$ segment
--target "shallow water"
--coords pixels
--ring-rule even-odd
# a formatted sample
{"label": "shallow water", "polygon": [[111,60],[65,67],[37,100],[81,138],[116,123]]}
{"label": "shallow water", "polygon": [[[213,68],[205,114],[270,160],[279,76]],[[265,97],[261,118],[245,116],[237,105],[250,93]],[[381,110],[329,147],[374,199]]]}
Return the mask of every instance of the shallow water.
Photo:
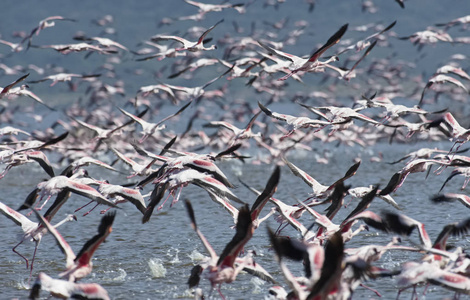
{"label": "shallow water", "polygon": [[[323,42],[344,22],[354,26],[380,21],[387,25],[397,19],[395,30],[399,36],[406,36],[435,23],[445,22],[470,13],[470,1],[406,1],[406,9],[402,10],[394,1],[376,1],[378,14],[361,13],[360,1],[319,1],[311,14],[303,1],[289,0],[278,8],[263,8],[263,1],[255,1],[243,16],[233,11],[209,14],[201,23],[187,21],[160,28],[156,25],[163,16],[182,16],[195,13],[195,9],[181,1],[136,1],[131,9],[127,1],[92,1],[68,2],[47,0],[8,2],[6,10],[0,21],[0,31],[3,39],[10,39],[10,32],[17,30],[31,30],[43,17],[61,15],[75,19],[79,22],[64,22],[44,31],[32,41],[38,44],[73,42],[70,37],[79,29],[96,36],[100,29],[92,25],[91,20],[110,13],[115,19],[114,26],[118,32],[115,39],[132,49],[140,42],[157,33],[181,31],[196,24],[207,28],[223,17],[225,21],[213,33],[214,39],[221,37],[224,32],[233,33],[232,21],[240,22],[248,35],[251,22],[257,20],[257,26],[264,26],[261,20],[278,21],[286,16],[291,23],[302,18],[311,24],[306,30],[311,40],[300,39],[296,45],[286,47],[284,51],[307,55],[314,46]],[[172,208],[168,206],[153,215],[149,223],[141,225],[141,214],[131,204],[123,204],[117,215],[112,234],[93,256],[93,273],[82,282],[97,282],[107,289],[112,299],[150,299],[191,298],[186,282],[192,267],[206,252],[190,225],[182,200]],[[421,147],[451,148],[448,142],[408,144],[379,144],[367,148],[326,145],[316,141],[311,144],[315,151],[290,151],[288,158],[323,184],[332,183],[346,171],[357,157],[363,159],[359,172],[346,183],[356,186],[379,184],[384,188],[390,177],[403,166],[385,164]],[[432,240],[445,224],[468,217],[468,210],[459,203],[432,204],[428,199],[436,193],[451,170],[446,170],[439,176],[433,173],[425,180],[425,173],[411,174],[403,185],[393,196],[406,214],[424,223]],[[0,219],[0,299],[27,298],[28,272],[22,259],[11,251],[21,230],[3,215]],[[196,187],[189,186],[183,189],[181,200],[188,199],[193,203],[199,227],[219,254],[234,234],[231,216],[212,202],[205,192]],[[407,41],[394,40],[392,48],[374,49],[376,57],[394,56],[396,61],[403,59],[417,64],[408,72],[427,78],[454,53],[468,53],[468,47],[460,45],[445,45],[427,46],[420,53]],[[1,46],[0,53],[7,55],[0,60],[8,65],[33,63],[43,67],[49,64],[60,65],[75,73],[103,72],[97,68],[105,58],[95,54],[85,61],[82,54],[61,55],[50,49],[33,49],[10,56],[8,48]],[[38,165],[14,168],[0,182],[0,201],[14,208],[18,207],[38,182],[46,176]],[[125,98],[112,99],[119,105],[133,96],[140,86],[155,83],[153,74],[174,61],[166,58],[163,62],[150,61],[138,64],[130,54],[122,57],[122,63],[116,66],[118,76],[125,81],[127,93]],[[274,165],[256,165],[230,161],[218,165],[237,187],[234,191],[240,199],[252,205],[256,197],[237,182],[237,175],[259,190],[264,186]],[[271,284],[241,273],[236,281],[222,286],[222,292],[229,299],[264,299]],[[65,224],[59,230],[76,252],[96,231],[101,215],[96,211],[85,217],[78,216],[78,221]],[[33,276],[42,271],[54,276],[63,270],[64,258],[51,236],[46,235],[39,246]],[[257,251],[256,259],[281,285],[286,286],[268,242],[264,224],[257,231],[245,249]],[[289,204],[308,197],[309,187],[282,166],[281,181],[275,197]],[[59,84],[52,88],[45,84],[32,87],[46,102],[64,108],[84,95],[84,86],[75,93],[69,93],[66,85]],[[308,73],[304,78],[305,85],[289,82],[286,99],[278,106],[287,111],[298,110],[287,103],[296,91],[328,90],[328,84],[319,84],[321,77]],[[356,247],[368,244],[386,244],[392,237],[372,229],[347,242],[346,247]],[[419,259],[420,255],[400,252],[384,254],[378,265],[392,269],[399,268],[403,261]],[[229,100],[244,98],[256,106],[256,101],[269,99],[264,95],[260,96],[248,90],[241,81],[232,84],[240,88],[231,90]],[[382,293],[384,299],[395,298],[397,290],[394,279],[380,279],[366,284]],[[221,70],[211,67],[192,80],[177,79],[171,83],[193,86],[205,83]],[[86,203],[86,199],[74,195],[59,213],[58,219]],[[123,182],[123,177],[94,167],[87,167],[93,177]],[[453,293],[438,287],[429,287],[425,299],[451,297]],[[42,124],[36,126],[45,128],[63,115],[58,112],[46,115]],[[376,198],[370,209],[377,212],[394,209]],[[358,287],[354,299],[377,298],[370,291]],[[30,259],[34,243],[26,242],[17,249]],[[315,155],[323,155],[324,148],[328,150],[330,164],[316,164]],[[450,238],[449,243],[467,249],[469,244],[467,236],[459,239]],[[462,183],[461,177],[448,183],[445,191],[458,191]],[[338,223],[353,209],[357,199],[333,219]],[[384,154],[383,162],[373,163],[368,160],[379,152]],[[405,239],[403,244],[419,243],[415,232],[409,241]],[[289,263],[300,276],[302,268],[301,264]],[[301,219],[307,226],[314,221],[305,214]],[[200,285],[207,294],[210,288],[206,279]],[[346,91],[354,88],[353,81],[341,87]],[[3,76],[1,82],[10,82],[16,76]],[[267,225],[273,229],[279,225],[270,218]],[[284,234],[299,236],[292,229],[286,228]],[[172,124],[172,129],[181,133],[182,125]],[[456,108],[464,104],[439,102]],[[163,116],[175,107],[168,106],[161,112]],[[42,107],[35,106],[35,111],[47,114]],[[349,31],[351,38],[364,34]],[[287,28],[279,32],[280,37],[287,35]],[[404,291],[403,298],[409,298],[411,291]],[[43,77],[32,72],[32,80]],[[133,74],[136,69],[142,69],[142,75]],[[469,68],[468,59],[462,63],[465,68]],[[268,204],[262,215],[272,207]],[[364,91],[359,88],[357,98]]]}

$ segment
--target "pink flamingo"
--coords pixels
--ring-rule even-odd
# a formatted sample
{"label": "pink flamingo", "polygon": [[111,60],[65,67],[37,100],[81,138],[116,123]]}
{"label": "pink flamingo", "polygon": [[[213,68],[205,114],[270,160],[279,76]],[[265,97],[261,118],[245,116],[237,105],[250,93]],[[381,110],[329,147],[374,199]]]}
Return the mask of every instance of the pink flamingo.
{"label": "pink flamingo", "polygon": [[[23,231],[23,234],[19,243],[13,247],[12,251],[25,260],[27,269],[30,268],[30,278],[32,273],[37,249],[40,243],[43,236],[47,231],[40,223],[32,221],[22,214],[16,211],[4,204],[0,202],[0,212],[21,227]],[[33,255],[31,262],[31,266],[29,266],[29,260],[23,255],[16,251],[16,248],[20,245],[26,240],[30,240],[35,243],[35,247]],[[57,227],[68,221],[76,220],[76,217],[73,215],[67,215],[65,219],[53,226]],[[56,214],[57,210],[52,211],[48,211],[43,218],[50,220]]]}
{"label": "pink flamingo", "polygon": [[35,283],[31,289],[29,299],[39,299],[39,294],[41,289],[49,292],[52,297],[64,299],[72,298],[83,299],[111,300],[108,293],[101,285],[94,283],[76,283],[58,279],[54,279],[43,272],[40,272]]}
{"label": "pink flamingo", "polygon": [[76,256],[70,246],[56,229],[43,217],[36,211],[35,212],[40,222],[54,237],[62,253],[64,253],[66,257],[66,269],[67,270],[58,275],[61,277],[66,277],[69,282],[74,282],[90,274],[92,270],[93,263],[92,262],[92,257],[94,253],[100,245],[108,236],[112,231],[112,227],[115,217],[115,212],[109,213],[102,217],[97,234],[87,241]]}
{"label": "pink flamingo", "polygon": [[185,50],[193,52],[204,50],[204,51],[213,50],[217,48],[216,45],[212,45],[209,47],[204,47],[203,43],[204,43],[205,38],[216,26],[222,22],[223,22],[223,19],[219,21],[214,25],[205,31],[199,38],[197,42],[192,42],[185,39],[177,36],[159,35],[154,36],[150,39],[153,41],[168,40],[174,40],[181,43],[183,46],[174,50],[178,51],[182,51]]}

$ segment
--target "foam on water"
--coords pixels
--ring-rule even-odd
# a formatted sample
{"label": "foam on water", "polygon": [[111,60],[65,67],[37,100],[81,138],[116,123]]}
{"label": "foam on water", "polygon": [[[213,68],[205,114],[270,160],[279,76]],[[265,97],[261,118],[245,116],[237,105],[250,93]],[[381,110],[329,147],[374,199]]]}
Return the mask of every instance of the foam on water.
{"label": "foam on water", "polygon": [[261,279],[257,277],[252,277],[250,281],[254,286],[254,288],[252,292],[252,294],[258,294],[263,293],[267,290],[266,289],[264,286],[266,282]]}
{"label": "foam on water", "polygon": [[190,255],[187,256],[192,260],[192,262],[204,260],[206,256],[202,254],[198,251],[197,250],[193,250]]}
{"label": "foam on water", "polygon": [[172,248],[167,251],[167,255],[171,257],[171,260],[170,258],[169,263],[174,264],[180,263],[181,262],[178,255],[180,251],[180,250],[176,248]]}
{"label": "foam on water", "polygon": [[166,275],[167,271],[165,267],[164,267],[161,259],[157,258],[151,258],[150,260],[149,258],[148,265],[149,267],[153,278],[164,278]]}
{"label": "foam on water", "polygon": [[119,274],[111,280],[116,281],[124,281],[127,276],[127,274],[125,270],[121,268],[118,268],[117,271]]}

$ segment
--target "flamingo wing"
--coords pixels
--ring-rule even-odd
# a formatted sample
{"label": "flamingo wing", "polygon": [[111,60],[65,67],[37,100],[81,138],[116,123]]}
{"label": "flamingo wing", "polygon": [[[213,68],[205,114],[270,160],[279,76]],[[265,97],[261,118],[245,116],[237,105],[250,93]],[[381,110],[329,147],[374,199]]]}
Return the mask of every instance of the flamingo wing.
{"label": "flamingo wing", "polygon": [[79,265],[88,265],[94,253],[99,246],[107,237],[112,231],[112,227],[115,217],[115,213],[114,211],[105,215],[101,220],[100,224],[98,228],[98,233],[85,243],[81,250],[78,253],[74,261]]}
{"label": "flamingo wing", "polygon": [[188,200],[185,201],[186,209],[190,218],[191,223],[191,227],[195,230],[198,236],[202,242],[204,246],[208,252],[213,262],[217,260],[217,254],[203,234],[200,232],[198,227],[196,221],[193,208],[191,202]]}
{"label": "flamingo wing", "polygon": [[35,213],[38,219],[43,226],[51,233],[55,240],[61,251],[66,257],[66,265],[69,266],[72,264],[76,257],[75,254],[68,243],[67,243],[63,237],[54,226],[51,225],[46,218],[42,216],[39,212],[34,209],[32,211]]}
{"label": "flamingo wing", "polygon": [[233,267],[236,259],[238,255],[245,245],[251,238],[254,230],[250,212],[248,205],[244,205],[239,211],[238,218],[236,226],[236,232],[234,236],[231,241],[227,244],[219,258],[217,262],[217,266],[222,267]]}

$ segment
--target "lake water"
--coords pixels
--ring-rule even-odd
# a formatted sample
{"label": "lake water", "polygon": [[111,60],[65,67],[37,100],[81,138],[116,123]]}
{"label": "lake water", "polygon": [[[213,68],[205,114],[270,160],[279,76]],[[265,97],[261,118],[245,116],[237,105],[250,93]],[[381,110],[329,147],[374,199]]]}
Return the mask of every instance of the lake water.
{"label": "lake water", "polygon": [[[361,1],[317,1],[314,11],[309,13],[306,1],[290,0],[280,4],[277,9],[271,6],[264,7],[264,0],[253,1],[242,15],[233,10],[208,14],[203,21],[176,21],[168,26],[156,27],[162,18],[187,16],[196,13],[197,9],[183,1],[77,1],[71,2],[47,0],[43,1],[6,1],[0,24],[1,39],[17,42],[11,35],[14,31],[31,31],[41,19],[55,15],[76,19],[78,22],[59,22],[33,38],[33,45],[73,43],[72,36],[79,30],[90,36],[99,35],[102,29],[91,22],[108,14],[113,16],[116,35],[107,36],[134,50],[140,49],[138,44],[156,34],[183,34],[191,26],[210,27],[223,17],[224,22],[211,32],[213,43],[225,36],[249,35],[253,21],[258,29],[270,28],[265,22],[276,22],[286,18],[287,24],[273,40],[280,40],[293,30],[295,21],[305,20],[309,24],[295,45],[287,45],[284,50],[298,55],[307,54],[323,42],[343,24],[350,23],[350,29],[343,39],[364,37],[371,33],[354,32],[351,28],[361,25],[380,22],[386,26],[397,19],[397,25],[392,29],[400,36],[408,36],[429,26],[464,16],[470,12],[470,1],[423,1],[413,0],[405,1],[406,9],[401,9],[395,1],[374,1],[378,13],[372,14],[361,11]],[[155,213],[148,224],[141,224],[141,214],[130,204],[124,204],[117,214],[112,233],[96,252],[93,259],[93,273],[81,281],[98,283],[107,289],[112,299],[158,299],[191,298],[186,282],[192,267],[205,252],[201,243],[191,228],[184,206],[182,201]],[[347,182],[353,186],[386,185],[391,176],[403,166],[385,164],[422,147],[436,147],[447,150],[453,145],[445,140],[436,142],[416,141],[411,139],[409,143],[389,145],[385,140],[368,147],[339,145],[314,140],[309,144],[313,151],[299,150],[289,152],[288,158],[323,184],[333,183],[352,165],[355,158],[362,158],[358,173]],[[433,173],[425,180],[425,173],[411,174],[403,186],[392,195],[406,214],[424,223],[432,240],[436,237],[444,225],[468,217],[468,210],[459,203],[432,204],[428,199],[436,193],[451,171],[447,169],[438,176]],[[197,76],[190,80],[179,78],[172,80],[165,78],[172,73],[167,68],[177,59],[167,58],[161,62],[153,60],[138,63],[131,53],[123,53],[120,64],[115,65],[115,78],[102,77],[103,82],[113,83],[117,80],[125,81],[126,97],[115,96],[109,101],[120,106],[133,97],[140,86],[159,83],[155,79],[176,85],[195,86],[202,85],[225,70],[218,67],[209,67],[198,71]],[[411,79],[422,74],[424,82],[455,53],[469,55],[469,46],[441,43],[418,50],[408,42],[389,37],[391,47],[375,48],[362,64],[367,66],[372,59],[389,57],[394,64],[403,61],[414,63],[414,67],[406,68],[407,76],[400,80],[405,89],[411,89]],[[21,230],[2,215],[0,222],[0,299],[27,298],[28,271],[23,260],[11,251]],[[68,72],[81,74],[104,73],[101,67],[109,57],[95,54],[86,59],[82,53],[62,55],[53,50],[32,48],[28,52],[11,53],[8,47],[0,45],[0,62],[9,66],[34,64],[43,68],[52,65],[64,67]],[[191,199],[200,228],[219,254],[234,234],[231,216],[212,202],[205,191],[193,186],[183,188],[181,199]],[[0,182],[0,201],[14,208],[18,207],[41,180],[48,176],[35,164],[15,167]],[[275,164],[254,164],[249,160],[244,164],[234,160],[217,163],[231,181],[238,186],[233,190],[240,199],[252,204],[256,197],[238,183],[237,176],[258,189],[264,186]],[[274,110],[295,114],[302,111],[290,101],[297,92],[328,91],[334,80],[322,83],[323,74],[305,74],[303,84],[289,80],[282,100],[270,107]],[[86,83],[72,93],[66,84],[60,83],[50,88],[50,81],[30,86],[32,90],[49,104],[64,109],[86,97]],[[51,113],[37,104],[33,109],[29,99],[20,99],[21,109],[15,113],[15,121],[27,122],[16,126],[28,130],[47,128],[58,119],[67,120],[61,110]],[[229,299],[265,299],[270,285],[247,274],[240,274],[235,282],[222,285],[222,292]],[[65,224],[59,230],[76,252],[96,231],[101,215],[96,211],[85,217],[78,214],[78,221]],[[272,274],[279,284],[287,288],[270,247],[264,223],[257,231],[245,248],[257,251],[256,261]],[[42,271],[54,277],[64,269],[63,256],[51,236],[46,235],[39,246],[33,276]],[[274,197],[294,205],[297,199],[305,199],[312,190],[286,168],[282,166],[281,181]],[[271,96],[257,93],[244,85],[245,79],[231,80],[225,101],[229,104],[245,98],[255,108],[257,101],[267,102]],[[376,88],[369,85],[366,74],[359,74],[359,78],[337,84],[338,97],[347,106],[351,105],[350,95],[358,99],[362,93]],[[372,230],[362,233],[345,245],[351,248],[369,244],[387,244],[392,236]],[[386,253],[377,265],[392,269],[400,268],[401,263],[421,256],[404,252]],[[451,102],[443,95],[434,108],[446,107],[462,116],[462,125],[468,128],[468,102]],[[394,279],[380,279],[366,284],[382,293],[384,299],[395,298],[397,290]],[[117,183],[130,182],[124,176],[91,166],[87,168],[93,177]],[[57,219],[86,203],[84,198],[74,195],[59,213]],[[430,286],[425,299],[451,298],[453,293],[443,288]],[[192,112],[185,112],[179,119],[186,122],[169,122],[168,129],[181,134]],[[214,120],[227,113],[204,101],[206,113]],[[241,152],[263,159],[267,154],[250,141],[251,147]],[[354,299],[377,298],[375,294],[361,287],[354,294]],[[155,121],[174,111],[174,106],[166,103],[159,114],[148,118]],[[376,212],[393,208],[376,198],[370,209]],[[358,199],[345,209],[341,209],[333,221],[339,223],[353,208]],[[30,259],[34,243],[26,242],[17,249]],[[449,243],[467,249],[468,237],[450,238]],[[456,178],[449,183],[445,191],[458,192],[463,180]],[[57,171],[65,166],[58,163],[58,156],[47,152]],[[35,123],[28,113],[33,111],[45,117],[41,123]],[[17,75],[0,76],[2,87],[15,79]],[[318,164],[314,158],[325,154],[329,156],[329,164]],[[450,29],[452,36],[468,36],[470,32]],[[206,56],[222,58],[223,46]],[[377,163],[369,160],[381,151],[385,159]],[[300,275],[303,266],[291,262],[290,267]],[[200,286],[208,294],[211,285],[203,279]],[[301,219],[308,227],[314,220],[305,214]],[[463,69],[469,71],[469,57],[460,62]],[[395,101],[415,105],[418,101],[400,98]],[[234,31],[233,21],[245,31],[236,35]],[[30,80],[37,80],[44,76],[31,71]],[[287,228],[282,233],[297,237],[295,230]],[[277,228],[277,223],[272,218],[266,222],[272,228]],[[227,81],[221,79],[212,88],[222,87]],[[119,162],[116,167],[127,172],[126,166]],[[197,130],[206,121],[201,120],[194,125]],[[403,298],[410,298],[411,290],[402,294]],[[409,240],[419,242],[414,232]],[[262,215],[272,207],[268,204]],[[14,109],[12,102],[6,109]],[[244,122],[234,123],[243,127]],[[403,244],[411,244],[405,238]]]}

